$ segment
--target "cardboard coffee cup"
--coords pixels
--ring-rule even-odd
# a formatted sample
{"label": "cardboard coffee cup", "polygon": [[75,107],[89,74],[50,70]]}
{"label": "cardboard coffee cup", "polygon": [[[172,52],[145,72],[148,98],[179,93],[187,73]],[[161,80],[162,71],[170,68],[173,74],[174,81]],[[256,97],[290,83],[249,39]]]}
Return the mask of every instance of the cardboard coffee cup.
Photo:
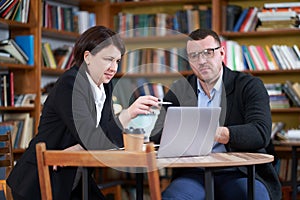
{"label": "cardboard coffee cup", "polygon": [[144,135],[145,132],[144,129],[140,128],[137,128],[135,129],[131,127],[132,128],[126,129],[124,130],[123,135],[124,147],[126,151],[143,151]]}

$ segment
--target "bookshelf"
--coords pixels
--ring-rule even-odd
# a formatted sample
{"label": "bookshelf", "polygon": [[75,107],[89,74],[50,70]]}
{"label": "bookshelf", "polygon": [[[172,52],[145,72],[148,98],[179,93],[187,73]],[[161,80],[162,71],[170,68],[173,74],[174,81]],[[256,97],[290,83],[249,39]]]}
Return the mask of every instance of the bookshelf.
{"label": "bookshelf", "polygon": [[[237,32],[226,31],[224,26],[226,17],[225,9],[227,5],[238,5],[244,8],[254,6],[263,7],[264,3],[270,2],[265,0],[243,1],[239,0],[171,0],[153,1],[125,2],[113,3],[108,0],[99,1],[89,0],[50,0],[56,4],[69,5],[88,12],[95,13],[96,24],[109,27],[117,31],[116,20],[119,13],[145,14],[162,13],[173,15],[178,11],[191,6],[207,8],[211,8],[211,28],[227,39],[236,41],[240,44],[251,45],[263,45],[284,44],[288,45],[299,44],[300,29],[263,31]],[[33,66],[20,64],[0,63],[0,70],[9,70],[14,72],[14,77],[15,93],[34,93],[36,96],[34,107],[0,107],[1,113],[20,113],[24,112],[29,113],[35,120],[35,134],[37,131],[38,122],[41,111],[41,84],[43,76],[57,77],[65,71],[58,69],[50,69],[42,65],[42,50],[41,45],[45,37],[65,43],[74,43],[79,33],[51,28],[46,28],[42,26],[43,6],[43,0],[30,0],[29,22],[23,23],[0,18],[0,29],[8,32],[9,37],[12,38],[18,35],[30,34],[34,35],[34,49],[35,53]],[[140,48],[160,48],[185,47],[185,34],[179,34],[177,35],[171,35],[138,37],[124,38],[128,51],[132,51]],[[254,71],[245,71],[259,77],[266,83],[272,83],[276,82],[283,83],[287,80],[294,81],[299,81],[300,69],[295,70]],[[300,107],[292,107],[285,109],[276,109],[272,110],[272,116],[274,121],[284,121],[286,124],[286,128],[298,128],[300,121]],[[144,77],[156,82],[161,82],[168,86],[172,81],[181,75],[185,76],[192,73],[189,70],[180,72],[180,74],[166,73],[126,74],[126,77],[134,79]],[[115,78],[120,78],[125,75],[122,73],[118,73]],[[280,2],[298,2],[295,0],[283,0]],[[14,150],[19,152],[22,150]]]}
{"label": "bookshelf", "polygon": [[[169,15],[174,15],[178,10],[187,9],[200,6],[202,9],[207,8],[211,9],[211,28],[227,39],[236,41],[240,44],[251,45],[274,45],[272,44],[288,45],[299,44],[300,40],[299,36],[300,29],[280,30],[240,32],[234,32],[226,31],[224,26],[226,17],[225,9],[227,5],[238,5],[244,8],[253,6],[262,7],[268,0],[241,1],[243,0],[171,0],[128,2],[113,3],[109,0],[50,0],[56,5],[65,5],[78,8],[80,10],[96,13],[96,24],[106,26],[117,31],[116,20],[119,13],[131,13],[137,15],[159,13],[165,13]],[[49,0],[30,0],[29,22],[22,23],[10,20],[0,19],[0,29],[8,33],[10,38],[20,35],[30,34],[34,35],[34,49],[35,53],[33,66],[20,64],[0,63],[0,69],[14,71],[14,93],[34,93],[36,96],[34,107],[17,107],[9,106],[0,108],[1,113],[30,113],[30,116],[34,118],[34,133],[37,133],[37,129],[41,110],[41,99],[42,95],[41,86],[44,77],[56,78],[65,71],[61,69],[52,69],[43,65],[42,48],[42,44],[45,40],[50,41],[55,49],[55,43],[66,43],[73,44],[79,35],[79,33],[73,31],[59,30],[55,28],[44,27],[42,19],[43,13],[43,2]],[[124,39],[128,53],[143,48],[169,48],[176,47],[181,48],[185,46],[185,34],[160,35],[155,35],[140,37],[125,37]],[[132,73],[130,74],[118,73],[115,78],[120,78],[124,77],[131,79],[145,78],[152,82],[158,82],[168,86],[176,79],[180,76],[186,76],[193,73],[187,69],[178,73],[158,73],[154,72],[146,73]],[[295,70],[253,71],[245,71],[259,77],[266,83],[283,83],[287,80],[298,82],[300,75],[300,69]],[[272,109],[272,115],[273,121],[282,121],[286,123],[286,128],[299,128],[300,120],[300,107],[292,107],[283,109]],[[276,149],[281,157],[288,159],[290,158],[290,149],[280,147]],[[15,156],[16,160],[24,151],[23,149],[14,149]],[[281,0],[281,2],[298,2],[295,0]]]}
{"label": "bookshelf", "polygon": [[[251,1],[251,2],[235,0],[214,0],[213,3],[215,9],[213,9],[216,13],[216,19],[214,25],[214,29],[219,32],[222,36],[228,40],[232,40],[236,41],[240,44],[249,45],[286,45],[291,46],[295,44],[298,45],[300,40],[299,41],[299,37],[300,29],[277,29],[265,31],[236,32],[231,31],[226,31],[223,23],[226,18],[224,15],[224,10],[227,5],[238,5],[243,8],[256,7],[263,8],[264,4],[270,1]],[[261,78],[264,83],[283,83],[287,80],[294,82],[299,82],[300,69],[295,69],[285,70],[279,69],[281,70],[253,71],[246,71],[252,74]],[[292,107],[285,109],[272,109],[272,117],[273,121],[282,121],[286,123],[286,129],[299,128],[300,120],[300,107]],[[291,0],[283,0],[279,2],[298,2]]]}
{"label": "bookshelf", "polygon": [[[20,114],[29,113],[30,117],[34,119],[34,123],[33,128],[29,133],[31,132],[35,133],[37,130],[37,126],[39,122],[40,110],[40,71],[40,67],[41,59],[38,53],[34,56],[33,65],[21,64],[17,64],[1,62],[0,65],[0,70],[12,72],[14,77],[13,82],[14,90],[14,94],[26,94],[30,93],[35,95],[34,103],[32,107],[26,107],[4,106],[0,107],[1,114],[7,113],[10,114]],[[40,10],[40,1],[29,1],[29,5],[30,11],[26,14],[28,14],[28,22],[19,22],[14,20],[10,20],[0,19],[0,28],[2,32],[7,32],[9,38],[15,38],[15,36],[24,35],[33,35],[34,39],[34,52],[41,52],[40,51],[40,30],[39,26],[37,26],[40,22],[40,16],[38,11]],[[14,149],[14,153],[18,153],[23,150]]]}

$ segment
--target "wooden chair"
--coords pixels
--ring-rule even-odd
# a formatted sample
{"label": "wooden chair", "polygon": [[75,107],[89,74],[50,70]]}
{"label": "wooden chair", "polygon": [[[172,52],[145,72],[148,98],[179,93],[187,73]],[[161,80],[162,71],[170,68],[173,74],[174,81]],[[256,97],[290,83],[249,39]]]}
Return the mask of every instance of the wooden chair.
{"label": "wooden chair", "polygon": [[5,178],[4,180],[0,180],[0,187],[3,192],[6,199],[7,200],[11,200],[13,199],[12,196],[10,189],[6,184],[6,179],[10,173],[14,165],[13,150],[12,146],[11,133],[9,130],[6,134],[1,134],[0,137],[0,158],[1,156],[0,163],[0,168],[5,167]]}
{"label": "wooden chair", "polygon": [[52,194],[49,171],[49,166],[57,165],[58,166],[70,166],[93,167],[121,167],[146,168],[147,170],[148,180],[151,200],[161,200],[161,192],[160,188],[159,175],[156,164],[156,155],[154,151],[153,143],[146,144],[146,150],[143,152],[131,152],[114,150],[110,151],[81,151],[71,152],[55,150],[46,150],[45,143],[40,143],[36,145],[36,150],[38,166],[39,179],[41,191],[41,195],[43,200],[52,200]]}

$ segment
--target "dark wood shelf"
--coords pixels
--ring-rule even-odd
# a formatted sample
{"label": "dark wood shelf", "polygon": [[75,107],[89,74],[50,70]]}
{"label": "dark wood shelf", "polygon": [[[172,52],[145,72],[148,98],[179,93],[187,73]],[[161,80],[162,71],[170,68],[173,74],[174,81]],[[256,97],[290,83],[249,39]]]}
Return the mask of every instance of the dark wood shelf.
{"label": "dark wood shelf", "polygon": [[274,113],[295,113],[299,114],[300,112],[300,107],[291,107],[289,108],[276,109],[272,109],[271,112]]}
{"label": "dark wood shelf", "polygon": [[227,37],[246,37],[267,37],[271,35],[281,36],[298,35],[300,34],[300,29],[284,29],[282,30],[278,29],[274,29],[276,30],[268,31],[260,31],[242,32],[226,32],[226,31],[221,33],[222,36]]}
{"label": "dark wood shelf", "polygon": [[19,64],[9,63],[0,63],[0,68],[3,69],[17,69],[30,70],[34,70],[35,68],[34,66],[30,65]]}
{"label": "dark wood shelf", "polygon": [[42,74],[45,75],[60,75],[66,71],[63,69],[56,69],[44,67],[42,67]]}
{"label": "dark wood shelf", "polygon": [[2,18],[0,18],[0,28],[8,29],[10,28],[14,28],[15,30],[22,29],[29,29],[35,26],[35,24],[31,23],[23,23],[11,20],[6,20]]}
{"label": "dark wood shelf", "polygon": [[65,31],[55,29],[43,28],[42,29],[42,36],[45,37],[49,37],[53,38],[66,40],[71,41],[72,41],[76,40],[79,36],[80,34],[75,32]]}
{"label": "dark wood shelf", "polygon": [[180,71],[182,72],[174,73],[170,72],[160,73],[118,73],[114,76],[117,78],[125,77],[132,78],[146,77],[151,78],[151,77],[160,78],[168,78],[184,76],[190,75],[194,72],[190,71]]}
{"label": "dark wood shelf", "polygon": [[186,1],[178,0],[153,0],[149,1],[143,1],[135,2],[133,1],[129,2],[111,3],[111,6],[114,7],[120,7],[124,8],[128,7],[145,6],[156,6],[154,7],[160,6],[164,6],[179,5],[194,4],[198,4],[211,3],[211,0],[184,0]]}
{"label": "dark wood shelf", "polygon": [[26,107],[22,106],[18,107],[12,106],[0,106],[0,111],[12,111],[25,112],[32,111],[36,108],[32,107]]}

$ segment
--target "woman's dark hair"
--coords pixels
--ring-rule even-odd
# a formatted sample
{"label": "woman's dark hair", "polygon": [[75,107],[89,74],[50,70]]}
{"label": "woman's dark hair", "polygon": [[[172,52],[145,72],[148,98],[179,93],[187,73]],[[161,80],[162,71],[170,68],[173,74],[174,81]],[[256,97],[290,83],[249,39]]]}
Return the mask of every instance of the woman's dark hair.
{"label": "woman's dark hair", "polygon": [[125,52],[125,46],[120,36],[111,30],[103,26],[94,26],[85,31],[77,40],[74,46],[73,55],[74,53],[74,61],[76,65],[80,67],[84,60],[84,53],[85,51],[89,51],[94,55],[100,51],[104,48],[110,45],[113,45],[119,49],[122,56]]}
{"label": "woman's dark hair", "polygon": [[212,36],[220,45],[221,43],[220,39],[217,33],[209,29],[198,29],[194,31],[189,34],[189,39],[187,40],[200,40],[204,39],[208,36]]}

